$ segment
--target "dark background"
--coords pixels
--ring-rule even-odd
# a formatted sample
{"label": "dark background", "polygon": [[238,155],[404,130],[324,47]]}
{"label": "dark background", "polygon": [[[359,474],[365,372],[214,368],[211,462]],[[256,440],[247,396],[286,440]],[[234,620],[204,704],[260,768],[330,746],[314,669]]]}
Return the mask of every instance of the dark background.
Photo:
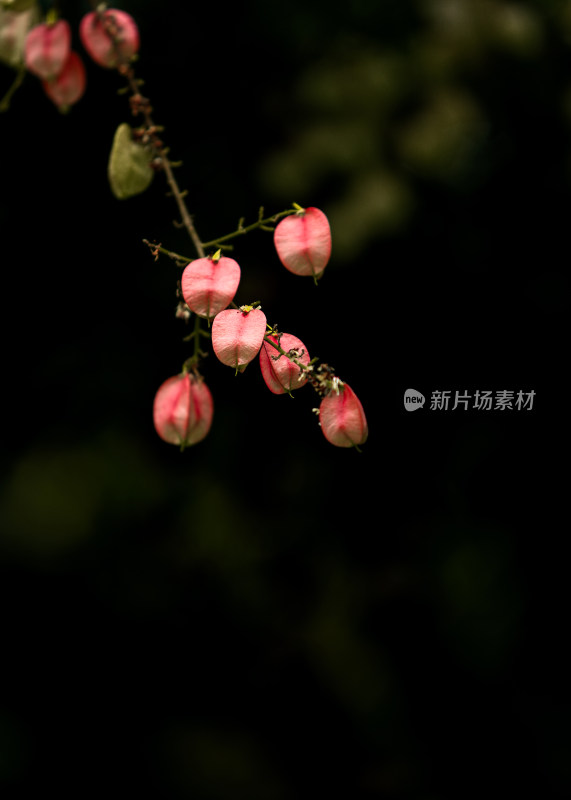
{"label": "dark background", "polygon": [[[3,409],[0,506],[1,665],[0,670],[0,783],[7,797],[44,788],[81,796],[91,788],[178,798],[412,797],[434,800],[494,793],[564,797],[571,789],[566,507],[568,447],[566,417],[571,91],[571,3],[393,0],[275,4],[253,0],[226,6],[135,1],[121,5],[139,24],[142,42],[138,67],[173,159],[184,161],[177,174],[203,241],[233,230],[240,216],[253,222],[262,203],[269,214],[297,203],[324,209],[332,225],[333,257],[318,288],[279,265],[269,233],[257,231],[238,241],[233,254],[243,268],[238,303],[260,300],[269,321],[298,336],[352,386],[364,404],[371,434],[361,453],[330,447],[318,429],[309,387],[290,398],[270,395],[254,363],[239,377],[209,356],[202,370],[215,398],[215,422],[207,439],[182,454],[157,438],[151,422],[154,392],[188,357],[184,324],[174,317],[179,269],[165,257],[154,263],[142,238],[193,256],[160,174],[146,193],[122,202],[112,197],[105,172],[116,125],[131,119],[118,75],[87,62],[76,28],[88,4],[61,3],[89,73],[87,93],[67,116],[60,115],[29,75],[0,120]],[[532,411],[404,411],[403,392],[410,387],[423,391],[535,390]],[[14,75],[1,65],[2,94]]]}

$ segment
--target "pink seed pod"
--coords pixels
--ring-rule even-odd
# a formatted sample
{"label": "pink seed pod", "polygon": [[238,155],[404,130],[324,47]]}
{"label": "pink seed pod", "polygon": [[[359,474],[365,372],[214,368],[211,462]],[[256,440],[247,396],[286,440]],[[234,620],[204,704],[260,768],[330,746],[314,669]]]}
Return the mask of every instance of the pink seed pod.
{"label": "pink seed pod", "polygon": [[62,112],[66,112],[70,106],[77,102],[85,92],[86,82],[86,74],[84,65],[79,55],[75,51],[70,51],[68,58],[64,65],[62,70],[58,76],[52,81],[43,81],[42,85],[46,94]]}
{"label": "pink seed pod", "polygon": [[274,243],[281,262],[289,271],[297,275],[319,277],[328,263],[331,252],[331,234],[328,219],[322,211],[312,206],[284,218],[276,227],[274,233]]}
{"label": "pink seed pod", "polygon": [[[288,393],[304,385],[307,381],[307,377],[304,371],[286,356],[280,353],[265,340],[260,350],[260,367],[265,383],[274,394]],[[284,333],[279,338],[279,343],[282,349],[287,352],[295,350],[298,354],[295,358],[304,365],[309,364],[310,357],[302,341],[291,334]],[[279,337],[269,336],[271,340],[277,344]]]}
{"label": "pink seed pod", "polygon": [[166,380],[157,391],[154,401],[153,416],[155,429],[160,437],[166,442],[178,445],[182,448],[195,444],[205,438],[210,429],[213,416],[213,400],[209,389],[202,379],[188,373],[182,373]]}
{"label": "pink seed pod", "polygon": [[214,319],[212,326],[212,343],[215,354],[221,362],[234,368],[238,371],[243,371],[249,362],[255,358],[261,347],[266,330],[266,317],[262,310],[243,305],[240,309],[228,309],[220,312]]}
{"label": "pink seed pod", "polygon": [[359,446],[367,440],[368,432],[367,420],[361,403],[351,388],[346,384],[339,383],[338,391],[334,389],[322,399],[319,410],[321,428],[327,440],[335,446],[344,447]]}
{"label": "pink seed pod", "polygon": [[53,24],[43,23],[34,27],[27,35],[24,48],[25,65],[28,70],[43,80],[50,81],[56,78],[61,72],[70,54],[71,40],[71,31],[68,22],[64,20],[59,20]]}
{"label": "pink seed pod", "polygon": [[100,15],[95,12],[89,12],[81,20],[79,30],[81,40],[86,50],[93,60],[102,67],[115,68],[122,61],[127,61],[138,51],[140,42],[138,28],[133,18],[125,12],[115,9],[107,9]]}
{"label": "pink seed pod", "polygon": [[235,296],[240,281],[241,273],[239,265],[235,260],[225,257],[207,257],[197,259],[188,264],[182,275],[181,284],[184,299],[190,309],[201,317],[212,318],[229,305]]}

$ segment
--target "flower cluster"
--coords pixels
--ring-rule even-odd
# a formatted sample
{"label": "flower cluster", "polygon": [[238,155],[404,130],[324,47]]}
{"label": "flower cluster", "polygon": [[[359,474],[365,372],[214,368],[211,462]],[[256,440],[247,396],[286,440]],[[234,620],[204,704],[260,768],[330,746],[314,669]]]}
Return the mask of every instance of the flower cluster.
{"label": "flower cluster", "polygon": [[[49,12],[45,21],[30,28],[24,42],[24,61],[26,70],[40,78],[45,93],[60,110],[65,112],[83,96],[86,86],[86,71],[80,55],[71,48],[71,31],[69,23],[64,19],[58,19],[54,12]],[[139,49],[139,34],[136,24],[131,16],[115,8],[87,13],[80,22],[79,35],[84,48],[91,58],[99,65],[109,68],[117,67],[119,60],[132,57]]]}
{"label": "flower cluster", "polygon": [[[241,268],[234,259],[222,256],[220,249],[213,255],[196,259],[187,265],[182,273],[181,288],[184,301],[189,311],[211,323],[212,347],[218,360],[240,373],[258,356],[262,378],[273,394],[289,393],[309,383],[322,398],[318,411],[322,431],[329,442],[340,447],[357,447],[366,441],[368,433],[367,422],[362,405],[352,389],[337,377],[328,365],[315,366],[303,342],[293,334],[280,332],[268,325],[266,317],[258,303],[238,306],[233,302],[240,282]],[[199,441],[207,434],[212,418],[212,399],[197,371],[194,378],[190,378],[186,367],[181,374],[166,381],[156,394],[154,419],[157,432],[164,440],[184,447]],[[280,221],[274,231],[274,243],[281,262],[288,270],[297,274],[319,278],[328,263],[331,251],[331,233],[327,217],[321,210],[312,207],[304,209],[296,205],[293,212]]]}
{"label": "flower cluster", "polygon": [[[295,275],[312,277],[315,283],[321,279],[331,256],[331,233],[328,218],[319,208],[295,206],[265,220],[261,207],[258,221],[246,227],[240,222],[236,231],[206,244],[200,240],[174,176],[167,149],[158,135],[162,128],[153,122],[151,102],[140,93],[141,81],[135,77],[133,62],[140,46],[138,27],[128,13],[101,5],[80,20],[79,37],[87,54],[101,67],[117,70],[127,81],[132,115],[142,117],[142,124],[135,128],[122,122],[115,134],[109,160],[108,175],[112,192],[120,201],[146,190],[155,173],[162,170],[199,258],[190,260],[157,246],[150,246],[154,256],[163,251],[185,266],[180,283],[180,301],[175,315],[188,322],[194,314],[194,330],[184,341],[194,340],[194,353],[184,364],[181,373],[166,380],[156,393],[153,417],[157,434],[165,441],[184,448],[199,442],[209,433],[213,416],[213,398],[197,367],[205,354],[200,348],[200,337],[209,338],[218,361],[240,373],[257,357],[264,382],[272,394],[289,394],[309,383],[321,398],[318,411],[321,428],[327,440],[338,447],[358,447],[366,441],[368,433],[364,409],[352,389],[327,365],[312,360],[304,343],[294,334],[282,332],[269,325],[259,302],[239,306],[233,301],[240,285],[241,269],[236,260],[221,254],[228,239],[257,228],[272,231],[276,253],[283,266]],[[20,64],[40,79],[47,95],[61,111],[66,111],[84,95],[87,75],[81,58],[72,48],[71,26],[52,9],[42,23],[22,9],[9,19],[9,37],[16,38],[19,13],[26,32]],[[209,332],[200,327],[205,319]],[[15,63],[12,50],[9,63]]]}

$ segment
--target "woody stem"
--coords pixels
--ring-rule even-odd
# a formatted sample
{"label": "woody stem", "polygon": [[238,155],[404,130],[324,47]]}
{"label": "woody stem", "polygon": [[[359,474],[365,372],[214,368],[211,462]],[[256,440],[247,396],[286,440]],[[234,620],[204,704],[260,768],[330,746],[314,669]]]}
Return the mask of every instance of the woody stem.
{"label": "woody stem", "polygon": [[146,130],[150,140],[152,153],[160,160],[160,166],[164,171],[167,182],[177,205],[183,224],[200,258],[205,256],[204,249],[184,200],[184,194],[181,190],[173,173],[172,164],[167,155],[168,151],[158,137],[157,128],[151,116],[151,105],[148,99],[141,96],[139,90],[140,82],[136,77],[130,59],[125,57],[121,51],[117,27],[112,14],[106,15],[104,7],[98,6],[96,10],[100,22],[113,44],[118,65],[116,70],[125,77],[131,91],[131,100],[133,115],[141,114],[144,118]]}

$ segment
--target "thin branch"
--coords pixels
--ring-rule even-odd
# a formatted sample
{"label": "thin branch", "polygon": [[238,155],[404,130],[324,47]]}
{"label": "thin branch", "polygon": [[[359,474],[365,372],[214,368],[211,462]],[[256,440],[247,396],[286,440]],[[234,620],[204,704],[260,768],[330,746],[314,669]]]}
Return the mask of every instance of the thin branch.
{"label": "thin branch", "polygon": [[188,257],[169,250],[159,244],[150,242],[148,239],[142,239],[143,243],[148,246],[156,261],[160,252],[161,253],[166,255],[177,263],[178,266],[185,266],[193,260]]}
{"label": "thin branch", "polygon": [[113,44],[118,63],[118,72],[125,77],[131,91],[130,104],[133,115],[142,115],[145,122],[145,132],[148,138],[151,151],[154,157],[156,166],[164,170],[165,176],[180,213],[182,224],[189,235],[199,257],[205,257],[204,249],[193,223],[192,218],[184,201],[184,193],[179,186],[173,172],[172,164],[167,155],[168,150],[158,136],[159,129],[155,124],[151,115],[152,108],[149,99],[141,95],[140,91],[141,81],[136,78],[131,59],[123,55],[120,48],[121,42],[118,29],[112,14],[105,14],[105,9],[98,5],[96,12],[100,22]]}
{"label": "thin branch", "polygon": [[0,101],[0,113],[8,111],[12,97],[22,83],[26,73],[26,68],[24,64],[20,64],[16,76],[14,80],[2,99]]}
{"label": "thin branch", "polygon": [[[202,243],[203,247],[207,248],[220,245],[220,244],[238,236],[243,235],[258,228],[266,230],[273,230],[269,225],[276,222],[283,217],[296,213],[298,209],[288,209],[263,219],[261,214],[256,222],[244,227],[243,224],[243,218],[239,221],[237,229],[230,233],[209,241]],[[263,213],[263,209],[259,210]]]}

